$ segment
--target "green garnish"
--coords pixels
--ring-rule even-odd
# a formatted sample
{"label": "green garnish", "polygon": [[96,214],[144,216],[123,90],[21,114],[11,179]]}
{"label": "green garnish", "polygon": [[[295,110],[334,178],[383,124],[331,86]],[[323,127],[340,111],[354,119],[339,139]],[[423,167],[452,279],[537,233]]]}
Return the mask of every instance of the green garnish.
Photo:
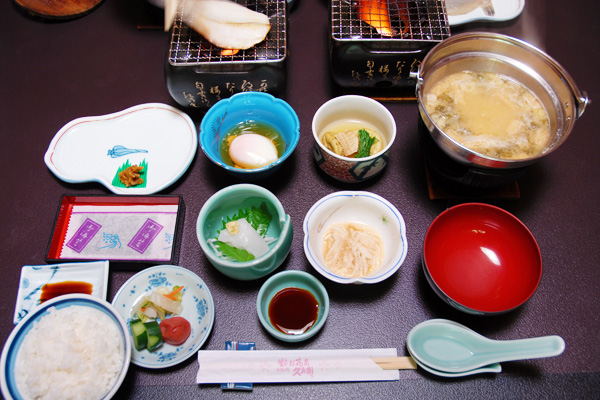
{"label": "green garnish", "polygon": [[254,255],[243,249],[240,249],[232,246],[227,243],[219,241],[216,241],[215,244],[221,252],[222,252],[224,256],[232,258],[240,262],[250,261],[255,259]]}
{"label": "green garnish", "polygon": [[[250,225],[262,236],[264,237],[266,234],[272,218],[272,216],[268,210],[265,202],[262,202],[259,208],[253,206],[250,208],[241,209],[234,215],[223,220],[222,228],[221,230],[226,229],[226,224],[229,222],[245,218]],[[220,231],[217,232],[217,236]]]}
{"label": "green garnish", "polygon": [[370,156],[370,151],[372,146],[378,139],[374,136],[370,136],[368,132],[364,129],[359,129],[359,148],[356,154],[355,158],[361,158]]}

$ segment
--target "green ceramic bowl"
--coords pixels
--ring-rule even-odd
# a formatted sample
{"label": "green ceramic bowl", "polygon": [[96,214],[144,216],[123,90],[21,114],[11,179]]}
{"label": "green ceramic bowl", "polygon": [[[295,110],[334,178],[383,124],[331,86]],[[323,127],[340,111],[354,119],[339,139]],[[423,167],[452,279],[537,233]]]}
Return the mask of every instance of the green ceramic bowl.
{"label": "green ceramic bowl", "polygon": [[[257,297],[257,312],[261,323],[268,333],[278,339],[288,342],[299,342],[310,338],[317,334],[324,325],[328,315],[329,307],[329,299],[327,291],[321,282],[309,273],[301,271],[291,270],[277,273],[269,278],[262,286]],[[294,335],[283,333],[274,327],[269,317],[269,306],[274,296],[281,290],[289,287],[296,288],[301,288],[309,291],[313,294],[319,305],[318,317],[313,326],[303,333]]]}
{"label": "green ceramic bowl", "polygon": [[[240,280],[253,280],[266,276],[281,265],[289,253],[293,236],[293,231],[290,216],[285,213],[282,205],[275,195],[262,187],[252,184],[237,184],[222,189],[209,198],[201,209],[197,220],[196,231],[200,245],[205,255],[213,266],[226,276]],[[240,262],[226,259],[218,254],[214,247],[209,244],[209,239],[216,238],[223,225],[223,220],[234,215],[241,209],[259,207],[264,202],[273,218],[265,236],[275,238],[274,242],[269,244],[269,251],[263,255],[250,261]]]}

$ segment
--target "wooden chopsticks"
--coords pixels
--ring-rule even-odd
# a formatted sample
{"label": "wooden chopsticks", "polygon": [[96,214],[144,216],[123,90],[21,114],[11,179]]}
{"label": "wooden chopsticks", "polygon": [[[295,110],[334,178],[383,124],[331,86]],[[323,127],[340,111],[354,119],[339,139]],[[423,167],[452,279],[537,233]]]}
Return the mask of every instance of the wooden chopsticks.
{"label": "wooden chopsticks", "polygon": [[380,368],[384,370],[405,369],[417,369],[417,365],[412,357],[371,357],[371,360],[375,362]]}

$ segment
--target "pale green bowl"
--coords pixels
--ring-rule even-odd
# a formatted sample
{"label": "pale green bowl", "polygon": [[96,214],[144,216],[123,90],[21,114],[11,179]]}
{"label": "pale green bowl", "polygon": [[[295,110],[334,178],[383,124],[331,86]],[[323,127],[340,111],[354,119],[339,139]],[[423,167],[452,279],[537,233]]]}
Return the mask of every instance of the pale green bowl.
{"label": "pale green bowl", "polygon": [[[196,231],[200,245],[205,255],[213,266],[226,276],[240,280],[252,280],[264,277],[279,267],[283,262],[289,253],[293,236],[293,231],[290,216],[285,213],[282,205],[275,195],[266,189],[253,184],[237,184],[222,189],[209,198],[201,209],[197,220]],[[220,257],[208,243],[208,239],[216,238],[218,230],[222,229],[222,222],[224,218],[236,214],[240,208],[260,207],[262,202],[266,203],[267,207],[273,218],[266,235],[278,239],[269,245],[269,252],[251,261],[243,262],[231,261]]]}
{"label": "pale green bowl", "polygon": [[[328,315],[329,309],[329,299],[327,291],[321,282],[309,273],[302,271],[291,270],[277,273],[270,277],[262,286],[257,297],[257,312],[261,323],[268,333],[280,340],[288,342],[297,342],[306,340],[312,337],[318,333],[324,325]],[[319,305],[319,311],[317,320],[313,326],[304,333],[296,335],[290,335],[282,332],[275,328],[270,320],[268,311],[271,301],[276,294],[281,290],[289,287],[305,289],[311,292],[315,297]]]}

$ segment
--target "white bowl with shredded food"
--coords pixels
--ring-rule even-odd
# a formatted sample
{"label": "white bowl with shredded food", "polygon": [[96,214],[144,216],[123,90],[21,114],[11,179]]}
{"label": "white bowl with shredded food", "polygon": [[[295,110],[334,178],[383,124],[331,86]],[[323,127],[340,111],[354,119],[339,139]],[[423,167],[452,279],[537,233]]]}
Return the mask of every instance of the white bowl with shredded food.
{"label": "white bowl with shredded food", "polygon": [[408,249],[405,222],[397,208],[381,196],[365,191],[339,191],[326,196],[316,202],[306,214],[303,225],[304,235],[304,250],[309,263],[323,276],[335,282],[349,284],[377,283],[386,279],[395,273],[404,262]]}
{"label": "white bowl with shredded food", "polygon": [[23,319],[13,330],[3,348],[1,358],[1,389],[4,399],[79,399],[109,399],[113,397],[124,380],[130,363],[131,351],[128,328],[123,319],[109,303],[104,300],[86,294],[71,294],[57,297],[43,303]]}

